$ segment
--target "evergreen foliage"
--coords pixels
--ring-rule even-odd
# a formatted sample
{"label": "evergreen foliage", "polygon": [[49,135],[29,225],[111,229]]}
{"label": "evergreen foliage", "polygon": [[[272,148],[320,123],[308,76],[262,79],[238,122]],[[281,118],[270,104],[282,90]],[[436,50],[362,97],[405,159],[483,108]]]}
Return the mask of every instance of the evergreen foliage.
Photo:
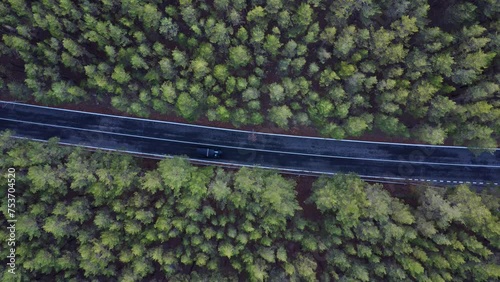
{"label": "evergreen foliage", "polygon": [[176,114],[191,122],[206,117],[211,121],[231,122],[236,126],[251,124],[286,128],[312,126],[322,135],[338,138],[360,136],[376,129],[389,136],[410,137],[427,143],[441,144],[448,139],[460,145],[489,148],[498,146],[500,116],[498,62],[500,15],[497,3],[493,0],[465,1],[333,0],[290,1],[276,0],[155,1],[151,0],[117,1],[35,1],[11,0],[0,3],[0,57],[4,63],[0,68],[0,89],[18,100],[32,99],[47,104],[111,101],[112,107],[133,115],[146,116],[153,113]]}
{"label": "evergreen foliage", "polygon": [[[491,193],[476,194],[464,184],[451,189],[422,187],[416,206],[411,206],[392,196],[379,184],[371,185],[352,175],[321,177],[315,181],[306,200],[297,197],[295,182],[274,172],[251,168],[228,171],[212,167],[195,167],[182,158],[164,159],[151,169],[142,168],[139,160],[125,155],[84,151],[78,148],[59,146],[54,138],[46,144],[10,138],[7,132],[0,136],[0,170],[16,167],[16,231],[17,277],[8,273],[6,264],[1,265],[2,281],[113,281],[117,280],[136,281],[332,281],[390,281],[407,280],[430,281],[494,281],[500,279],[500,239],[499,196]],[[5,243],[9,230],[0,229],[0,239]],[[0,256],[7,257],[8,248],[0,248]],[[7,209],[3,200],[1,213],[5,218]],[[5,199],[6,188],[0,194]]]}

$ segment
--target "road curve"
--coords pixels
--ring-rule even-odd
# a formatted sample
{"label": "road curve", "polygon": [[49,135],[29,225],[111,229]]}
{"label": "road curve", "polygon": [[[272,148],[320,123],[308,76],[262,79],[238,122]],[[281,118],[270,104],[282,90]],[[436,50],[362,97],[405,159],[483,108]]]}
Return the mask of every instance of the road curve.
{"label": "road curve", "polygon": [[443,184],[469,183],[479,185],[491,184],[497,186],[500,182],[500,150],[496,150],[493,154],[484,153],[477,158],[465,147],[415,145],[341,140],[262,133],[142,119],[82,112],[76,111],[0,101],[0,130],[12,129],[16,136],[42,140],[57,136],[63,143],[161,156],[168,155],[186,155],[191,158],[197,158],[195,150],[199,146],[219,148],[224,151],[224,158],[211,161],[233,165],[255,165],[291,171],[321,173],[354,172],[366,177],[419,181]]}

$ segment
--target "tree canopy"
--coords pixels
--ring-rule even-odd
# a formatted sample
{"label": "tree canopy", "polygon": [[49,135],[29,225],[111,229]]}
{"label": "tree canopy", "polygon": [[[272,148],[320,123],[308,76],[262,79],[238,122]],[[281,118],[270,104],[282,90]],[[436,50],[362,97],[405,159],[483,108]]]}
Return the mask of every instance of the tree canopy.
{"label": "tree canopy", "polygon": [[[4,171],[11,167],[16,168],[16,277],[7,272],[8,264],[1,265],[2,281],[67,280],[187,280],[313,281],[348,280],[377,281],[400,280],[445,281],[492,281],[500,279],[499,255],[500,245],[499,190],[476,193],[465,185],[449,188],[418,187],[411,205],[391,195],[379,184],[368,184],[355,175],[322,176],[309,185],[296,186],[301,177],[285,177],[273,171],[251,168],[224,170],[220,168],[195,166],[182,158],[151,161],[113,153],[95,152],[59,145],[55,138],[45,144],[10,138],[7,132],[0,135],[0,168]],[[9,236],[8,229],[0,229],[0,238],[5,242]],[[1,248],[0,255],[7,256],[10,248]],[[2,215],[7,216],[3,203]],[[6,188],[0,194],[6,198]]]}
{"label": "tree canopy", "polygon": [[105,103],[121,111],[138,116],[157,114],[177,115],[191,122],[207,118],[212,122],[231,122],[234,126],[255,125],[299,131],[309,126],[324,136],[340,138],[364,136],[367,132],[412,139],[433,144],[451,143],[485,148],[498,147],[500,111],[498,100],[498,24],[499,12],[495,1],[392,1],[315,0],[307,1],[258,0],[174,1],[164,3],[149,0],[111,1],[7,1],[0,5],[0,25],[3,29],[0,44],[0,57],[4,63],[0,69],[0,90],[11,98],[56,105],[62,103]]}

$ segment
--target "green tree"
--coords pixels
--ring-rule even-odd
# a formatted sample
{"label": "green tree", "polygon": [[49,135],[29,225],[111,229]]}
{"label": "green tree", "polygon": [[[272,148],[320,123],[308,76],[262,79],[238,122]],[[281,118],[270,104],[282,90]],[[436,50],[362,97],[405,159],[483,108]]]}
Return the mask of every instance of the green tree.
{"label": "green tree", "polygon": [[433,127],[429,125],[426,124],[421,126],[417,127],[412,130],[414,136],[419,140],[430,143],[431,144],[443,144],[444,141],[446,137],[446,133],[442,128],[438,127]]}
{"label": "green tree", "polygon": [[255,22],[258,24],[264,20],[266,15],[265,9],[260,6],[255,6],[254,8],[247,13],[247,17],[246,17],[248,22]]}
{"label": "green tree", "polygon": [[160,21],[159,30],[160,34],[164,35],[167,39],[172,40],[176,37],[179,31],[179,27],[178,25],[172,18],[168,17],[163,17]]}
{"label": "green tree", "polygon": [[[322,213],[327,213],[332,211],[336,212],[336,219],[347,227],[353,227],[357,225],[364,210],[368,205],[364,188],[364,182],[354,175],[337,175],[333,178],[321,177],[313,186],[313,192],[311,196],[307,201],[315,204]],[[342,209],[339,208],[341,205]]]}
{"label": "green tree", "polygon": [[[17,218],[19,224],[17,229],[16,229],[20,237],[21,236],[27,236],[31,242],[32,238],[36,238],[40,236],[42,231],[35,217],[32,217],[28,215],[23,215]],[[49,226],[49,230],[51,230],[50,228]]]}
{"label": "green tree", "polygon": [[260,95],[259,91],[256,88],[250,87],[243,91],[242,96],[242,100],[245,101],[249,101],[253,100],[258,99]]}
{"label": "green tree", "polygon": [[236,47],[231,47],[229,51],[229,56],[230,64],[235,68],[244,67],[248,65],[250,63],[251,59],[248,49],[244,46],[240,45]]}
{"label": "green tree", "polygon": [[406,126],[398,120],[398,118],[385,115],[381,114],[376,116],[374,122],[375,126],[387,134],[394,136],[402,136],[408,138],[409,136],[409,132]]}
{"label": "green tree", "polygon": [[74,229],[74,227],[72,226],[66,221],[62,218],[58,216],[51,216],[46,219],[44,224],[43,226],[43,230],[51,234],[57,239],[61,239],[65,237],[69,236]]}
{"label": "green tree", "polygon": [[337,39],[334,45],[335,46],[334,50],[337,55],[342,59],[346,58],[349,53],[354,49],[355,45],[355,35],[357,31],[355,26],[351,25],[347,27],[346,27],[337,38]]}
{"label": "green tree", "polygon": [[267,1],[266,2],[266,6],[265,8],[267,12],[271,14],[275,14],[279,12],[283,7],[283,3],[282,0],[269,0]]}
{"label": "green tree", "polygon": [[159,24],[162,17],[161,11],[160,13],[155,5],[153,4],[147,4],[143,6],[143,9],[141,19],[146,29],[154,30],[158,29]]}
{"label": "green tree", "polygon": [[204,60],[200,58],[197,58],[191,62],[191,67],[195,79],[200,79],[205,77],[210,71],[209,66],[208,68],[208,63]]}
{"label": "green tree", "polygon": [[346,122],[344,126],[344,128],[347,134],[351,136],[359,136],[364,132],[371,127],[371,126],[367,118],[361,117],[349,117]]}
{"label": "green tree", "polygon": [[225,106],[221,105],[219,105],[216,110],[216,112],[218,120],[224,121],[226,122],[230,120],[230,112]]}
{"label": "green tree", "polygon": [[277,103],[283,102],[283,99],[284,101],[286,95],[285,94],[283,86],[279,85],[281,84],[274,83],[269,86],[269,94],[272,102]]}
{"label": "green tree", "polygon": [[276,36],[271,34],[266,36],[266,41],[263,46],[266,51],[270,53],[272,57],[275,57],[279,52],[279,48],[284,44],[280,43],[279,37]]}
{"label": "green tree", "polygon": [[297,25],[300,26],[305,27],[309,26],[312,22],[313,18],[312,19],[313,14],[313,10],[308,3],[301,3],[296,12],[293,18],[293,22]]}
{"label": "green tree", "polygon": [[316,273],[317,263],[310,257],[299,254],[293,263],[297,271],[298,276],[305,281],[316,281]]}
{"label": "green tree", "polygon": [[335,36],[337,31],[335,27],[327,27],[321,32],[320,37],[320,39],[329,43],[333,45],[335,41]]}
{"label": "green tree", "polygon": [[179,112],[181,116],[189,120],[194,120],[198,114],[198,109],[199,103],[191,97],[188,93],[184,92],[181,92],[177,99],[176,103],[176,107]]}
{"label": "green tree", "polygon": [[174,61],[176,66],[186,67],[188,64],[188,60],[185,53],[176,49],[172,51],[172,57]]}
{"label": "green tree", "polygon": [[198,22],[198,16],[199,18],[198,12],[196,9],[196,8],[191,5],[187,5],[183,7],[182,6],[180,14],[182,15],[182,18],[189,27],[196,26],[196,25]]}
{"label": "green tree", "polygon": [[131,80],[131,76],[127,73],[122,65],[119,65],[115,67],[113,72],[111,76],[115,81],[121,84],[123,84],[127,83]]}
{"label": "green tree", "polygon": [[169,82],[164,82],[161,87],[161,98],[171,104],[174,104],[175,100],[176,100],[177,96],[176,90],[173,84]]}
{"label": "green tree", "polygon": [[73,203],[69,206],[67,208],[66,218],[70,220],[71,221],[76,221],[80,223],[80,224],[89,218],[91,214],[90,210],[90,206],[87,200],[85,199],[81,199],[71,202]]}
{"label": "green tree", "polygon": [[214,0],[214,5],[217,10],[224,11],[228,9],[230,1],[228,0]]}
{"label": "green tree", "polygon": [[224,83],[229,76],[229,73],[226,65],[216,65],[214,68],[213,74],[214,76],[219,82]]}
{"label": "green tree", "polygon": [[292,113],[288,106],[284,105],[282,106],[273,106],[269,111],[269,120],[277,125],[282,128],[287,128],[288,126],[289,120],[292,116]]}

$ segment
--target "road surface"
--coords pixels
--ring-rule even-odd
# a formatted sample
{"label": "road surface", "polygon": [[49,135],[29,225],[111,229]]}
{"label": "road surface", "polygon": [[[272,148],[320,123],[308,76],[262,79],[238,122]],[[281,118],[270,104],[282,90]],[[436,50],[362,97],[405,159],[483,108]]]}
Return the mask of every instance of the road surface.
{"label": "road surface", "polygon": [[341,140],[262,133],[142,119],[83,112],[0,101],[0,131],[8,129],[13,130],[16,136],[40,140],[46,140],[52,137],[58,137],[62,143],[89,147],[124,151],[160,157],[170,155],[185,155],[193,159],[199,159],[195,148],[206,147],[220,149],[225,153],[222,158],[209,161],[227,165],[259,166],[300,173],[321,173],[354,172],[366,178],[387,179],[402,181],[422,181],[437,184],[447,184],[470,183],[476,185],[500,185],[500,150],[498,149],[492,154],[484,153],[476,158],[466,147],[435,146]]}

